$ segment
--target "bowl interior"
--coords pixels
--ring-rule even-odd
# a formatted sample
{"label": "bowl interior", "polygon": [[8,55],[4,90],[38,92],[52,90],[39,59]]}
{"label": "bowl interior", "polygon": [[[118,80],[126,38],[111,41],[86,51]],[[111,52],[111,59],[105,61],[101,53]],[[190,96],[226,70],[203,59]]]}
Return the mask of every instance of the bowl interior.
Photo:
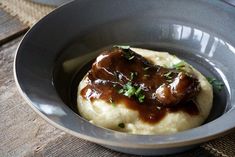
{"label": "bowl interior", "polygon": [[[30,30],[24,38],[18,50],[15,61],[15,75],[21,90],[25,98],[31,102],[34,109],[46,119],[57,126],[64,129],[77,136],[100,143],[108,145],[115,144],[121,146],[125,145],[134,147],[146,145],[154,147],[159,146],[169,146],[173,143],[181,143],[186,146],[187,141],[202,141],[206,137],[212,137],[234,127],[235,111],[235,100],[233,96],[235,91],[235,76],[233,73],[235,57],[235,31],[233,30],[235,23],[235,9],[224,2],[218,1],[210,1],[198,0],[200,1],[186,0],[175,1],[167,0],[150,0],[146,1],[138,0],[118,0],[114,1],[102,0],[95,2],[91,0],[74,1],[56,10],[44,18]],[[79,81],[89,69],[92,62],[100,53],[104,49],[113,45],[130,45],[134,47],[140,47],[154,50],[167,51],[187,61],[207,77],[213,77],[223,82],[225,86],[220,92],[214,90],[214,99],[213,108],[207,121],[203,126],[187,131],[178,134],[165,136],[146,136],[128,135],[97,127],[89,123],[78,115],[75,104],[76,100],[76,89]]]}
{"label": "bowl interior", "polygon": [[[156,23],[151,22],[151,25],[143,25],[143,21],[136,19],[126,19],[128,20],[107,23],[104,25],[93,28],[94,30],[87,31],[84,36],[80,37],[67,45],[62,51],[60,56],[58,58],[54,71],[54,85],[59,94],[62,99],[74,112],[79,113],[76,106],[77,92],[78,84],[91,67],[92,64],[97,56],[101,53],[103,49],[107,48],[113,45],[130,45],[134,47],[138,47],[161,51],[166,51],[173,55],[175,55],[188,62],[201,72],[204,76],[216,79],[222,81],[224,85],[225,85],[221,91],[214,88],[213,108],[206,122],[209,122],[217,118],[228,111],[233,107],[230,100],[230,85],[228,84],[229,78],[227,78],[226,70],[228,70],[226,66],[229,59],[231,60],[235,59],[223,54],[232,54],[235,52],[230,49],[224,40],[215,33],[204,30],[203,31],[195,26],[179,24],[179,22],[171,23],[171,21],[156,21]],[[111,35],[112,33],[121,34],[120,36]],[[123,36],[127,31],[130,35]],[[134,28],[135,25],[140,27]],[[150,36],[149,31],[153,34]]]}

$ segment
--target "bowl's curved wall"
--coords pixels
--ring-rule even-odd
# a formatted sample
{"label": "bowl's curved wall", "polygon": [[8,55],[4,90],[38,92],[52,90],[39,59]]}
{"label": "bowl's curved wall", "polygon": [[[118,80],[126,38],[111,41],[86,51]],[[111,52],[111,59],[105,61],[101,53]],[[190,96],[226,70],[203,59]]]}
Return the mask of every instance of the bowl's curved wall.
{"label": "bowl's curved wall", "polygon": [[[215,137],[234,127],[235,112],[234,108],[235,104],[235,98],[231,97],[235,91],[235,76],[232,72],[235,58],[235,33],[234,29],[235,23],[235,9],[231,6],[221,1],[205,1],[181,0],[177,1],[165,0],[149,0],[145,1],[139,0],[118,0],[114,1],[104,0],[97,1],[87,0],[79,0],[68,4],[54,11],[40,21],[27,33],[18,49],[15,61],[15,75],[22,92],[25,98],[32,103],[32,107],[46,119],[54,125],[76,136],[101,144],[112,146],[139,148],[159,148],[176,147],[199,143]],[[162,136],[151,136],[129,135],[97,127],[89,123],[74,112],[67,106],[70,101],[68,97],[63,95],[68,92],[73,75],[77,69],[88,62],[98,54],[95,51],[115,44],[128,44],[153,49],[168,50],[187,60],[196,66],[199,70],[208,75],[223,80],[226,86],[222,93],[215,93],[222,99],[216,99],[217,104],[214,109],[215,115],[211,117],[212,121],[200,127],[187,131],[172,135]],[[226,110],[226,114],[220,115]],[[60,90],[56,90],[55,85]]]}

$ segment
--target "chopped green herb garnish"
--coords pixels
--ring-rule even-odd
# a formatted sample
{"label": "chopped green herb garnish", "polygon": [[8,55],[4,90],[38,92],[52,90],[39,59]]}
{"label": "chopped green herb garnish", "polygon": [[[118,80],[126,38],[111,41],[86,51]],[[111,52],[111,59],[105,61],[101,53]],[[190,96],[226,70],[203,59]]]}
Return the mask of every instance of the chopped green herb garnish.
{"label": "chopped green herb garnish", "polygon": [[141,92],[142,90],[140,86],[136,91],[135,94],[137,97]]}
{"label": "chopped green herb garnish", "polygon": [[159,110],[163,109],[159,106],[155,107]]}
{"label": "chopped green herb garnish", "polygon": [[207,77],[208,82],[213,86],[213,89],[214,87],[217,91],[221,91],[224,85],[221,81],[214,79],[216,78]]}
{"label": "chopped green herb garnish", "polygon": [[173,69],[174,68],[178,70],[183,70],[181,69],[185,67],[185,62],[184,61],[180,61],[179,63],[173,65]]}
{"label": "chopped green herb garnish", "polygon": [[145,95],[141,94],[140,94],[138,98],[139,102],[142,103],[144,101]]}
{"label": "chopped green herb garnish", "polygon": [[149,77],[151,75],[145,74],[144,73],[144,77]]}
{"label": "chopped green herb garnish", "polygon": [[146,67],[142,70],[146,71],[151,67]]}
{"label": "chopped green herb garnish", "polygon": [[130,75],[130,80],[133,80],[135,76],[137,76],[138,73],[136,72],[131,72]]}
{"label": "chopped green herb garnish", "polygon": [[130,49],[130,46],[126,45],[116,45],[112,46],[115,47],[123,49]]}
{"label": "chopped green herb garnish", "polygon": [[168,79],[172,79],[172,74],[174,73],[170,71],[166,73],[164,75],[162,75]]}
{"label": "chopped green herb garnish", "polygon": [[125,86],[124,84],[124,88],[123,86],[124,90],[125,90],[123,95],[124,95],[130,98],[133,94],[134,95],[136,90],[134,86],[131,85],[131,82],[128,82]]}
{"label": "chopped green herb garnish", "polygon": [[130,48],[130,46],[113,46],[116,47],[121,48],[123,50],[124,56],[126,59],[131,60],[135,57],[134,54],[134,53]]}
{"label": "chopped green herb garnish", "polygon": [[135,56],[132,56],[128,58],[128,60],[132,60]]}
{"label": "chopped green herb garnish", "polygon": [[119,73],[115,72],[114,71],[114,76],[116,80],[120,80],[119,75]]}
{"label": "chopped green herb garnish", "polygon": [[113,102],[112,97],[109,98],[109,99],[110,104],[111,103]]}
{"label": "chopped green herb garnish", "polygon": [[135,95],[138,99],[141,104],[144,100],[145,96],[146,95],[142,94],[142,90],[140,86],[137,90],[136,89]]}
{"label": "chopped green herb garnish", "polygon": [[116,84],[111,85],[115,88],[116,86]]}
{"label": "chopped green herb garnish", "polygon": [[120,94],[122,94],[124,91],[124,89],[121,89],[117,92]]}
{"label": "chopped green herb garnish", "polygon": [[109,99],[109,101],[112,105],[114,108],[116,106],[111,96]]}
{"label": "chopped green herb garnish", "polygon": [[134,78],[134,73],[132,71],[130,76],[131,78],[129,79],[133,80]]}
{"label": "chopped green herb garnish", "polygon": [[167,68],[169,66],[167,64],[163,64],[163,67]]}
{"label": "chopped green herb garnish", "polygon": [[124,123],[120,123],[117,125],[121,128],[125,128],[125,124]]}
{"label": "chopped green herb garnish", "polygon": [[165,81],[168,81],[166,82],[172,83],[174,81],[170,79]]}
{"label": "chopped green herb garnish", "polygon": [[134,97],[138,98],[139,102],[143,103],[141,102],[143,102],[145,97],[142,93],[142,91],[141,87],[138,87],[138,89],[135,85],[134,87],[131,82],[129,82],[123,86],[124,87],[117,92],[120,94],[122,94],[130,98],[132,96],[136,96]]}
{"label": "chopped green herb garnish", "polygon": [[111,96],[109,99],[110,104],[111,103],[113,103],[113,100]]}

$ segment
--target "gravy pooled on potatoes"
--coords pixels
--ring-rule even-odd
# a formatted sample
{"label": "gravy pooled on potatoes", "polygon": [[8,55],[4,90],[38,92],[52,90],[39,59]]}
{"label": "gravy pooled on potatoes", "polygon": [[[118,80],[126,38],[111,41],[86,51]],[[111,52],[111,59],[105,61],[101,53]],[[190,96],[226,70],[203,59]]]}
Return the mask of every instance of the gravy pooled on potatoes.
{"label": "gravy pooled on potatoes", "polygon": [[118,104],[121,102],[126,105],[127,108],[138,111],[140,118],[144,121],[150,123],[155,123],[162,119],[167,112],[174,112],[181,110],[191,115],[198,115],[198,109],[192,100],[193,100],[200,90],[200,86],[197,78],[180,70],[165,68],[161,66],[153,64],[141,56],[129,49],[113,48],[112,49],[101,54],[96,60],[88,74],[88,85],[82,89],[81,94],[85,99],[90,99],[91,101],[95,99],[101,99],[109,103]]}

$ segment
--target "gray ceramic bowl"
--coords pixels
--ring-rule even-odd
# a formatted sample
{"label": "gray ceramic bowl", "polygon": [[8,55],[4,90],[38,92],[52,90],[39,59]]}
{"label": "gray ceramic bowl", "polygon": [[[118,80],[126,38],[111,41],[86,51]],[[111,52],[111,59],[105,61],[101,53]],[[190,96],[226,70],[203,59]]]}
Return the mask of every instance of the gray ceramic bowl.
{"label": "gray ceramic bowl", "polygon": [[[18,86],[23,96],[35,111],[52,125],[63,130],[68,133],[80,138],[97,143],[109,148],[119,151],[134,154],[150,155],[169,154],[184,151],[196,145],[226,134],[235,127],[235,77],[234,73],[235,53],[235,33],[234,29],[235,23],[235,8],[222,1],[190,0],[117,0],[112,1],[108,0],[101,0],[97,1],[87,0],[79,0],[68,4],[54,11],[37,23],[25,36],[18,49],[15,60],[15,78]],[[87,71],[92,61],[100,52],[99,50],[117,44],[122,44],[158,50],[168,51],[184,59],[193,65],[206,76],[214,77],[224,82],[225,86],[221,92],[214,91],[214,102],[212,111],[207,121],[202,126],[175,134],[162,136],[152,135],[133,135],[114,131],[98,127],[93,125],[78,115],[75,107],[76,89],[79,80]]]}
{"label": "gray ceramic bowl", "polygon": [[30,0],[37,3],[49,5],[56,6],[60,6],[73,0]]}

